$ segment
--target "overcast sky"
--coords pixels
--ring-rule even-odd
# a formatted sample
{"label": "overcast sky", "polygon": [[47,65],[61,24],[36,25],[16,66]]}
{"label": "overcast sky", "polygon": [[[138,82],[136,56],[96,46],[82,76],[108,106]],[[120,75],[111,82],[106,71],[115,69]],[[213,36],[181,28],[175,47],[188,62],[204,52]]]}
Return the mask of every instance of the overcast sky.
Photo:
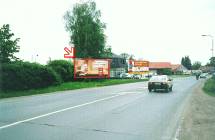
{"label": "overcast sky", "polygon": [[[203,34],[210,34],[215,36],[215,0],[95,0],[97,4],[97,8],[101,10],[102,14],[102,21],[107,24],[107,28],[105,32],[107,36],[107,44],[112,46],[113,53],[119,54],[124,52],[135,55],[135,59],[142,59],[152,61],[166,61],[174,63],[180,63],[182,57],[186,55],[190,56],[192,62],[197,61],[201,61],[204,65],[211,56],[211,38],[200,36]],[[20,52],[18,56],[27,61],[35,61],[45,64],[49,57],[52,59],[63,59],[64,47],[69,46],[69,35],[65,30],[65,26],[63,16],[67,10],[72,8],[73,4],[81,1],[77,0],[0,0],[0,27],[4,24],[10,24],[15,36],[21,38],[19,45],[21,46]]]}

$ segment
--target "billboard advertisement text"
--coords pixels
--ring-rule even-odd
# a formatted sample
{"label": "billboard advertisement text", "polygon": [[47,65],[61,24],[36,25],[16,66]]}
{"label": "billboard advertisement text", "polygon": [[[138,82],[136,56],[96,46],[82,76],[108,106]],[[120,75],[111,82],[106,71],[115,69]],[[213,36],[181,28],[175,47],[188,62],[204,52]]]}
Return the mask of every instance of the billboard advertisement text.
{"label": "billboard advertisement text", "polygon": [[129,68],[128,69],[129,73],[136,74],[144,74],[148,72],[149,70],[149,61],[141,61],[133,60],[129,60],[129,66],[128,64]]}
{"label": "billboard advertisement text", "polygon": [[109,59],[75,59],[74,64],[74,78],[109,78],[110,76],[110,63]]}

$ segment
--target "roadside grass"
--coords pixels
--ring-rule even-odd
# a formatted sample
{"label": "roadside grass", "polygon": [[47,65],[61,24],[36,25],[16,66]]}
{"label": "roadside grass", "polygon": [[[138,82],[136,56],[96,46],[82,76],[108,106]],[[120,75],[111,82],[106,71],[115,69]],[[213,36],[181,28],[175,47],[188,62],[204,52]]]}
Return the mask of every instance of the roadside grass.
{"label": "roadside grass", "polygon": [[205,83],[203,87],[203,89],[205,92],[207,94],[211,96],[215,97],[215,77],[211,77],[213,78],[208,79]]}
{"label": "roadside grass", "polygon": [[63,91],[70,90],[86,88],[97,87],[113,85],[121,84],[130,83],[138,82],[147,81],[146,79],[98,79],[96,80],[88,80],[78,81],[63,83],[60,85],[56,86],[52,86],[45,88],[39,89],[35,89],[19,91],[5,91],[7,92],[0,91],[0,99],[3,98],[16,97],[23,96],[34,95],[47,93],[59,91]]}
{"label": "roadside grass", "polygon": [[183,77],[181,78],[185,77],[189,77],[193,75],[172,75],[169,77],[174,78],[178,78]]}

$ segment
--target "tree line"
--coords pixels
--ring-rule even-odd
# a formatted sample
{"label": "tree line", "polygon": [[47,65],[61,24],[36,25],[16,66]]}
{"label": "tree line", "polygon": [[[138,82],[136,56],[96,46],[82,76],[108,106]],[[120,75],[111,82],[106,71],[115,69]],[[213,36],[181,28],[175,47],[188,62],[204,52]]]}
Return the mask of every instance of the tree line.
{"label": "tree line", "polygon": [[[19,44],[20,38],[15,38],[15,34],[11,32],[9,24],[4,24],[0,29],[0,69],[1,73],[0,78],[0,90],[3,91],[32,89],[37,88],[41,88],[53,85],[61,84],[62,82],[73,81],[73,72],[74,68],[71,62],[72,61],[60,60],[49,61],[48,64],[44,65],[37,63],[26,62],[16,57],[16,53],[20,52],[20,48]],[[96,7],[96,3],[92,1],[88,1],[80,4],[75,4],[72,9],[67,11],[64,16],[65,21],[65,25],[66,31],[68,31],[70,35],[70,44],[74,45],[76,50],[76,56],[80,58],[104,58],[112,56],[111,46],[106,45],[106,37],[104,33],[106,26],[101,20],[101,12]]]}
{"label": "tree line", "polygon": [[[182,65],[184,66],[189,70],[196,70],[200,69],[200,68],[202,65],[200,61],[195,61],[192,65],[191,58],[190,60],[189,56],[184,56],[186,57],[182,57],[181,62]],[[204,66],[208,66],[215,67],[215,57],[211,57],[209,60],[209,62]]]}

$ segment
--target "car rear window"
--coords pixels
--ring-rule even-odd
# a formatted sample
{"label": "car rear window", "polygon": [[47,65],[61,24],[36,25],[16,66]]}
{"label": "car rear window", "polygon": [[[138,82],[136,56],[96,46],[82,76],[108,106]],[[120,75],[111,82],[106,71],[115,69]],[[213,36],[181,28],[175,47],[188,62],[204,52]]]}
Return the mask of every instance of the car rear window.
{"label": "car rear window", "polygon": [[167,77],[165,76],[154,76],[149,80],[152,81],[166,81],[167,79]]}

